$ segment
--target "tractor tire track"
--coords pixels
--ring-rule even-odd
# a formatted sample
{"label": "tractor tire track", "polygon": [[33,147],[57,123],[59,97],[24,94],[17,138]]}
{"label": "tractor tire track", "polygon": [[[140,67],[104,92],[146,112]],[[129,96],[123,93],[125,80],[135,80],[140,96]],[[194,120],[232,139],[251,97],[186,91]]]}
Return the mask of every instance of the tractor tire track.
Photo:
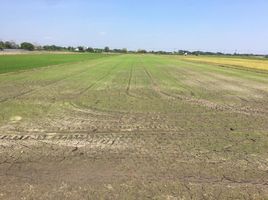
{"label": "tractor tire track", "polygon": [[246,115],[252,115],[252,114],[260,116],[265,116],[267,113],[267,111],[258,109],[246,108],[236,108],[232,106],[222,105],[203,99],[197,99],[181,95],[175,94],[177,95],[171,94],[162,90],[159,85],[155,82],[153,77],[149,71],[143,66],[145,72],[151,81],[153,85],[153,89],[161,96],[166,97],[169,99],[175,99],[183,101],[190,103],[194,105],[203,106],[214,110],[221,111],[226,111],[233,112]]}
{"label": "tractor tire track", "polygon": [[0,135],[0,139],[2,143],[8,146],[15,143],[20,145],[25,143],[28,147],[35,146],[39,144],[39,142],[51,145],[51,144],[56,145],[70,147],[76,147],[97,148],[104,149],[111,148],[118,149],[135,148],[141,145],[141,141],[137,138],[134,138],[130,136],[119,134],[115,134],[107,133],[109,134],[100,135],[92,134],[94,135],[84,134],[57,134],[35,135]]}
{"label": "tractor tire track", "polygon": [[[145,72],[152,85],[152,89],[157,93],[161,95],[159,96],[163,96],[163,95],[159,87],[159,86],[154,80],[151,74],[144,65],[142,65]],[[166,96],[165,94],[164,96]]]}
{"label": "tractor tire track", "polygon": [[[133,94],[134,93],[130,93],[131,87],[131,83],[133,80],[134,62],[133,64],[132,62],[131,69],[129,74],[128,83],[126,89],[126,95],[132,98],[138,99],[142,99],[143,100],[148,98],[150,97],[147,97],[141,96],[135,93]],[[134,78],[134,83],[136,87],[137,83],[136,77],[137,79],[136,75]]]}
{"label": "tractor tire track", "polygon": [[99,116],[112,116],[112,114],[111,113],[99,111],[95,109],[87,108],[83,108],[83,107],[72,102],[69,102],[70,106],[72,107],[71,109],[78,112],[88,114],[94,117]]}
{"label": "tractor tire track", "polygon": [[0,103],[2,103],[12,100],[19,98],[23,96],[31,93],[35,91],[36,90],[38,89],[30,89],[32,90],[28,90],[17,95],[11,96],[13,97],[8,97],[0,100]]}
{"label": "tractor tire track", "polygon": [[91,84],[87,87],[80,91],[77,95],[81,95],[88,91],[89,90],[103,80],[110,75],[111,75],[112,71],[114,71],[114,69],[116,69],[120,64],[121,63],[117,64],[119,63],[116,64],[104,75],[98,79],[93,83]]}
{"label": "tractor tire track", "polygon": [[133,64],[134,66],[133,62],[131,68],[130,72],[127,86],[126,91],[127,95],[131,96],[129,92],[132,79],[133,73]]}
{"label": "tractor tire track", "polygon": [[[13,97],[8,97],[0,100],[0,103],[2,103],[19,98],[23,96],[37,91],[41,89],[44,89],[51,86],[66,80],[70,78],[75,76],[80,75],[88,71],[90,69],[88,68],[84,69],[86,70],[82,70],[71,74],[63,78],[57,80],[45,85],[46,86],[41,86],[35,89],[31,89],[17,95],[11,96]],[[90,66],[90,68],[93,67],[95,67],[100,64],[104,63],[106,62],[101,62]]]}

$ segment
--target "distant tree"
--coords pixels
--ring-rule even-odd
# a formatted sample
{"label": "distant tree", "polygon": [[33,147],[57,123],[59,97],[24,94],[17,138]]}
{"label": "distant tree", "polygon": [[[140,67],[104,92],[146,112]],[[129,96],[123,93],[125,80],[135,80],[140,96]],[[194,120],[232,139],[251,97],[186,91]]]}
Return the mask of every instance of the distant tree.
{"label": "distant tree", "polygon": [[123,48],[122,51],[122,53],[128,53],[128,52],[127,48]]}
{"label": "distant tree", "polygon": [[268,55],[266,55],[265,58],[268,58]]}
{"label": "distant tree", "polygon": [[67,50],[67,48],[59,46],[53,45],[46,45],[42,47],[44,48],[43,49],[47,51],[58,51]]}
{"label": "distant tree", "polygon": [[79,51],[80,52],[84,52],[84,47],[80,46],[78,47],[77,47]]}
{"label": "distant tree", "polygon": [[4,48],[4,42],[2,41],[0,41],[0,50],[2,51]]}
{"label": "distant tree", "polygon": [[179,50],[178,53],[179,55],[183,55],[188,54],[188,55],[192,53],[191,52],[184,50]]}
{"label": "distant tree", "polygon": [[140,49],[136,52],[139,53],[143,54],[147,53],[147,51],[143,49]]}
{"label": "distant tree", "polygon": [[70,51],[74,51],[75,49],[75,48],[70,46],[66,48],[68,49],[66,50]]}
{"label": "distant tree", "polygon": [[192,55],[198,56],[203,54],[201,53],[203,52],[198,51],[194,51],[193,53],[192,51]]}
{"label": "distant tree", "polygon": [[94,49],[90,47],[89,47],[85,50],[88,52],[89,52],[93,53],[94,51]]}
{"label": "distant tree", "polygon": [[9,49],[18,49],[19,48],[19,44],[18,46],[14,41],[6,41],[4,44],[4,48]]}
{"label": "distant tree", "polygon": [[42,46],[37,44],[32,44],[34,45],[34,49],[39,51],[44,49],[43,48]]}
{"label": "distant tree", "polygon": [[164,55],[172,55],[173,53],[173,52],[159,51],[151,51],[150,53]]}
{"label": "distant tree", "polygon": [[46,45],[42,47],[44,48],[43,49],[47,51],[51,50],[50,46],[51,47],[52,46]]}
{"label": "distant tree", "polygon": [[128,52],[126,48],[122,48],[124,49],[116,49],[110,50],[110,52],[117,53],[127,53]]}
{"label": "distant tree", "polygon": [[26,42],[22,42],[24,43],[21,43],[21,48],[26,50],[33,51],[34,49],[34,45],[30,43]]}
{"label": "distant tree", "polygon": [[94,48],[94,52],[97,53],[102,53],[104,51],[102,50],[104,49]]}
{"label": "distant tree", "polygon": [[109,52],[110,50],[110,49],[107,45],[104,49],[104,52]]}

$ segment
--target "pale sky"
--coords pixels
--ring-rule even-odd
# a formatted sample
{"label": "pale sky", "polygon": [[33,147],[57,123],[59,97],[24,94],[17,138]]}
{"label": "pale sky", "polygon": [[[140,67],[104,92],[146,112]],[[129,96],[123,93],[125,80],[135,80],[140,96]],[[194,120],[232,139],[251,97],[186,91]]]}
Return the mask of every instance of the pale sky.
{"label": "pale sky", "polygon": [[268,54],[268,0],[262,0],[145,0],[28,0],[0,0],[1,19],[0,20],[0,40],[13,40],[17,42],[27,41],[40,44],[52,44],[68,46],[76,46],[80,45],[84,46],[101,47],[108,46],[111,48],[126,48],[134,50],[141,48],[149,50],[164,50],[171,51],[180,49],[229,52],[232,53],[236,50],[240,53],[263,53]]}

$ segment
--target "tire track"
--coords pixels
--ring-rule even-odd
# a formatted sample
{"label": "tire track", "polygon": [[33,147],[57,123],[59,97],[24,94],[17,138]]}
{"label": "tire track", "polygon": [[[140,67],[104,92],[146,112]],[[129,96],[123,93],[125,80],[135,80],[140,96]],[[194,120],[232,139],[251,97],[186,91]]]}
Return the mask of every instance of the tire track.
{"label": "tire track", "polygon": [[98,111],[93,109],[87,108],[83,108],[83,106],[78,105],[72,102],[69,102],[70,106],[72,107],[71,109],[75,111],[83,113],[88,114],[94,117],[99,116],[108,116],[106,117],[112,116],[112,114],[107,112]]}
{"label": "tire track", "polygon": [[0,100],[0,103],[3,103],[14,99],[19,98],[22,96],[29,94],[35,91],[36,90],[38,89],[30,89],[32,90],[28,90],[17,95],[11,96],[13,97],[8,97]]}
{"label": "tire track", "polygon": [[121,63],[118,63],[114,65],[106,74],[95,81],[94,83],[90,84],[90,85],[79,92],[78,95],[82,95],[83,94],[89,90],[103,80],[110,75],[111,75],[112,71],[117,68],[120,64]]}
{"label": "tire track", "polygon": [[[154,90],[161,96],[168,97],[169,99],[171,98],[175,98],[175,97],[168,93],[163,91],[154,79],[152,75],[144,65],[142,65],[144,70],[152,84],[153,84],[153,90]],[[183,100],[183,98],[178,98],[181,100]]]}
{"label": "tire track", "polygon": [[133,62],[131,68],[130,72],[127,86],[126,91],[127,95],[131,96],[130,95],[130,93],[129,92],[132,79],[133,73],[133,64],[134,66]]}
{"label": "tire track", "polygon": [[88,69],[88,66],[84,71],[84,69],[80,71],[73,73],[65,77],[58,80],[57,80],[45,85],[46,86],[41,86],[35,89],[31,89],[17,95],[11,96],[13,97],[8,97],[0,100],[0,103],[4,103],[4,102],[16,99],[28,94],[35,92],[39,90],[44,89],[51,86],[63,81],[64,81],[72,77],[80,75],[86,72],[93,67],[95,67],[106,62],[107,61],[102,61],[102,62],[91,65]]}
{"label": "tire track", "polygon": [[[94,138],[94,134],[93,136],[88,134],[62,134],[50,133],[52,134],[34,135],[0,135],[0,140],[9,140],[13,141],[28,140],[87,140],[92,139]],[[98,137],[100,137],[99,135]]]}
{"label": "tire track", "polygon": [[[131,87],[131,83],[133,80],[133,71],[135,71],[134,68],[134,63],[132,63],[131,68],[131,70],[129,74],[128,84],[127,85],[126,92],[127,96],[138,99],[142,99],[143,100],[147,98],[150,98],[148,97],[140,96],[139,94],[133,93],[135,94],[131,93],[130,94]],[[135,83],[135,87],[137,84],[136,75],[134,81]]]}
{"label": "tire track", "polygon": [[161,95],[159,96],[163,96],[163,94],[162,94],[158,84],[155,82],[151,74],[146,68],[144,65],[142,65],[144,70],[146,74],[153,86],[154,87],[152,87],[155,92],[159,94]]}
{"label": "tire track", "polygon": [[248,108],[236,108],[232,106],[222,105],[203,99],[197,99],[181,95],[175,94],[171,94],[162,90],[161,89],[159,85],[155,82],[153,77],[149,71],[143,66],[145,72],[151,81],[153,85],[153,89],[159,94],[170,99],[175,99],[183,101],[190,103],[194,105],[203,106],[214,110],[221,111],[226,111],[233,112],[246,115],[252,115],[252,114],[260,116],[264,116],[268,113],[266,111],[258,109]]}
{"label": "tire track", "polygon": [[91,148],[98,148],[102,149],[109,148],[130,148],[141,145],[141,141],[137,138],[135,139],[130,136],[119,134],[112,134],[108,134],[100,135],[93,134],[95,135],[83,134],[57,134],[35,135],[0,135],[0,140],[6,145],[15,143],[20,145],[26,142],[28,146],[36,145],[40,142],[48,144],[53,144],[63,146],[78,146],[83,147],[83,146]]}

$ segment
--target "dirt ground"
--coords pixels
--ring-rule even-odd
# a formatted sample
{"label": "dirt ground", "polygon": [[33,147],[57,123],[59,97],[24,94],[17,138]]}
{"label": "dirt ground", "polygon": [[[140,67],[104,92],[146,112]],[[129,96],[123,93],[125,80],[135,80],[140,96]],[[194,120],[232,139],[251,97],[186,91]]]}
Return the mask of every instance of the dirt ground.
{"label": "dirt ground", "polygon": [[159,56],[143,56],[127,55],[107,58],[100,60],[39,69],[0,75],[0,199],[163,199],[168,200],[187,199],[268,199],[268,75],[260,73],[187,62]]}

